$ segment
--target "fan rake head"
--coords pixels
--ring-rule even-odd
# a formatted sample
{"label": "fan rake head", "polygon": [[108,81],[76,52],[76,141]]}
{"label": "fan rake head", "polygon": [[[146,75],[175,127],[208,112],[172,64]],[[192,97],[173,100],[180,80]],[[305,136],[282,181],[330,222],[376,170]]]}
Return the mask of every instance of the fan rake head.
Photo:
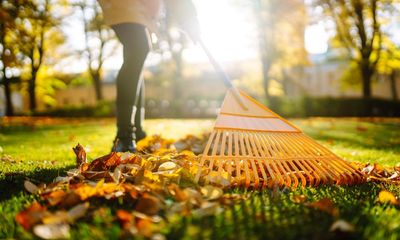
{"label": "fan rake head", "polygon": [[294,187],[307,185],[316,186],[323,184],[352,184],[359,183],[365,180],[363,174],[347,162],[343,160],[315,141],[304,134],[297,128],[248,96],[243,93],[240,94],[249,110],[239,109],[234,105],[235,101],[231,92],[228,92],[212,133],[208,141],[200,161],[200,166],[195,181],[202,181],[206,184],[212,183],[227,186],[241,186],[259,188],[272,187],[277,185]]}

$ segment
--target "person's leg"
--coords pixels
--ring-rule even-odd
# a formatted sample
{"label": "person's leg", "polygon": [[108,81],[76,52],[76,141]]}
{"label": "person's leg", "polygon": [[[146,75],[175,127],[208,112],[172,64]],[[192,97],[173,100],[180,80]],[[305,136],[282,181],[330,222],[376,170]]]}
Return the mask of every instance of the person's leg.
{"label": "person's leg", "polygon": [[134,120],[135,129],[136,141],[139,141],[147,136],[144,130],[142,125],[144,121],[145,115],[145,83],[143,78],[140,85],[139,93],[137,94],[137,98],[135,106],[136,106],[136,112]]}
{"label": "person's leg", "polygon": [[117,134],[116,139],[122,144],[115,144],[113,151],[134,151],[135,147],[133,141],[135,137],[133,131],[132,115],[135,102],[140,84],[142,69],[149,50],[149,42],[146,30],[143,25],[132,23],[124,23],[122,24],[114,25],[112,27],[123,46],[123,63],[118,74],[116,82],[117,86],[117,97],[116,101],[117,109]]}

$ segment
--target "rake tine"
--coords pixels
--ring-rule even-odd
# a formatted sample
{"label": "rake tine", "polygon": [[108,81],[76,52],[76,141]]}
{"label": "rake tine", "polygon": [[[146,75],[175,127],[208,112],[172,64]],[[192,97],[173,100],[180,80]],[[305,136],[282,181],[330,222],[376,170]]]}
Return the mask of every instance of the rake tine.
{"label": "rake tine", "polygon": [[[239,186],[259,188],[282,186],[294,188],[307,185],[316,186],[323,184],[352,184],[364,182],[366,179],[362,173],[350,164],[304,134],[296,127],[247,95],[240,91],[241,99],[248,109],[236,108],[237,102],[230,91],[226,96],[212,133],[201,158],[198,172],[194,181],[209,183],[212,177],[217,183],[227,179],[231,186]],[[203,170],[206,171],[203,179]]]}

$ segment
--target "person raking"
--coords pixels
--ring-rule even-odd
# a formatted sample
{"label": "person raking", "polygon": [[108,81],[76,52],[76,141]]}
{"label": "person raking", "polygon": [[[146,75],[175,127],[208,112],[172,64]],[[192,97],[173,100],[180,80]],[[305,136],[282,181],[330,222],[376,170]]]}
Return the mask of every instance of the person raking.
{"label": "person raking", "polygon": [[112,151],[117,152],[136,152],[136,142],[147,136],[142,126],[144,119],[144,82],[142,76],[142,70],[147,56],[150,50],[149,32],[156,32],[159,19],[164,9],[171,18],[178,28],[184,30],[195,42],[199,37],[199,25],[196,10],[193,3],[189,0],[98,0],[103,11],[104,20],[114,31],[123,48],[123,63],[116,78],[117,91],[116,104],[116,118],[117,133],[113,144]]}

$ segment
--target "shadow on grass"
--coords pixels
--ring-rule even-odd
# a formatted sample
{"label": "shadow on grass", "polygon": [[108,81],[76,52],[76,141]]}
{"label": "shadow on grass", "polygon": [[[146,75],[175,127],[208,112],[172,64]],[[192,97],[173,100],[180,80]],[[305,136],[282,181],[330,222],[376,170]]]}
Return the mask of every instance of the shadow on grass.
{"label": "shadow on grass", "polygon": [[6,173],[0,180],[0,202],[11,198],[19,193],[24,190],[24,182],[27,178],[35,183],[47,183],[52,182],[52,180],[58,176],[62,175],[66,175],[66,171],[74,167],[72,166],[73,165],[54,169],[40,169],[34,170],[30,172],[16,172]]}
{"label": "shadow on grass", "polygon": [[[280,191],[278,196],[270,190],[252,192],[248,199],[237,204],[225,207],[223,212],[215,215],[201,218],[188,217],[183,219],[177,224],[173,233],[167,236],[168,238],[201,239],[360,239],[364,238],[365,230],[377,228],[376,223],[370,212],[364,210],[373,207],[380,187],[372,184],[366,184],[349,187],[323,186],[316,188],[309,188],[286,191]],[[336,217],[317,209],[308,206],[304,203],[296,203],[291,200],[294,195],[307,195],[307,202],[312,202],[324,198],[331,198],[340,211],[340,216]],[[338,218],[356,224],[356,232],[329,231],[332,225]],[[199,229],[195,233],[188,231],[188,225]],[[395,233],[383,230],[388,237]]]}

